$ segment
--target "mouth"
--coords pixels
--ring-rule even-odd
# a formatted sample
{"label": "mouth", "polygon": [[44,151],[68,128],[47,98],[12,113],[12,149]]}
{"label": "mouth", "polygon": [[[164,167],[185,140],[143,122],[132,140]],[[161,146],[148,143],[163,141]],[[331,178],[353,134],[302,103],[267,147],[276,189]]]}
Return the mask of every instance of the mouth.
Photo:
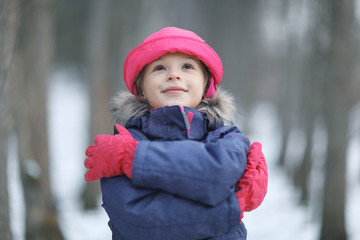
{"label": "mouth", "polygon": [[167,94],[178,94],[186,92],[187,92],[189,91],[181,87],[169,87],[167,88],[166,88],[160,92]]}

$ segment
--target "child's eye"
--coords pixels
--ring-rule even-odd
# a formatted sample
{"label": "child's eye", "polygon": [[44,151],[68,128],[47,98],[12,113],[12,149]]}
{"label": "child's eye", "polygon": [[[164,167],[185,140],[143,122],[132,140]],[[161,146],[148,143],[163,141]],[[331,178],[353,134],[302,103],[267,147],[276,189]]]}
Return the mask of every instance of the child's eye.
{"label": "child's eye", "polygon": [[194,69],[194,67],[190,64],[184,64],[183,68],[186,69]]}
{"label": "child's eye", "polygon": [[159,65],[155,67],[154,70],[155,71],[160,71],[165,70],[165,67],[161,65]]}

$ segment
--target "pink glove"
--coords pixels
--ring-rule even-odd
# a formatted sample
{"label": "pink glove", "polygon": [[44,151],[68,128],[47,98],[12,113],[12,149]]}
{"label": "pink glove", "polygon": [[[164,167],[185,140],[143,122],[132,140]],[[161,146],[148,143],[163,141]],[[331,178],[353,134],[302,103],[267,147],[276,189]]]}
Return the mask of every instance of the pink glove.
{"label": "pink glove", "polygon": [[138,142],[131,135],[126,128],[125,128],[117,124],[115,126],[119,134],[113,135],[99,135],[94,138],[95,145],[89,146],[86,151],[86,156],[89,157],[85,159],[84,166],[90,170],[85,174],[85,181],[90,182],[95,181],[103,177],[110,177],[125,174],[130,178],[131,178],[133,159]]}
{"label": "pink glove", "polygon": [[262,152],[262,146],[259,142],[254,142],[250,147],[248,152],[247,159],[247,163],[245,171],[243,175],[239,180],[236,185],[237,192],[236,193],[239,203],[241,211],[241,220],[243,217],[243,213],[246,211],[251,211],[257,208],[262,202],[265,196],[267,191],[268,181],[268,173],[266,161]]}

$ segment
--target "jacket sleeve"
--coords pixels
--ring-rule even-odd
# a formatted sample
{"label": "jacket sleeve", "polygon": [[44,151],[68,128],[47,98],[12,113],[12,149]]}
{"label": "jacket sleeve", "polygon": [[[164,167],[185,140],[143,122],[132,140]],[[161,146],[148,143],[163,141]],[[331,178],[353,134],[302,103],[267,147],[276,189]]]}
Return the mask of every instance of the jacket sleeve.
{"label": "jacket sleeve", "polygon": [[110,219],[109,224],[116,239],[146,239],[150,240],[154,239],[203,239],[215,236],[226,234],[239,227],[240,219],[240,211],[235,192],[231,195],[227,199],[212,207],[188,199],[182,198],[162,191],[136,187],[129,179],[124,176],[101,179],[101,186],[103,198],[103,206],[107,213]]}
{"label": "jacket sleeve", "polygon": [[245,170],[249,140],[235,127],[228,127],[222,127],[208,134],[205,142],[198,142],[189,140],[168,142],[154,141],[140,141],[136,150],[133,164],[132,175],[132,181],[136,186],[151,189],[157,189],[211,206],[215,206],[229,197],[235,191],[234,186]]}

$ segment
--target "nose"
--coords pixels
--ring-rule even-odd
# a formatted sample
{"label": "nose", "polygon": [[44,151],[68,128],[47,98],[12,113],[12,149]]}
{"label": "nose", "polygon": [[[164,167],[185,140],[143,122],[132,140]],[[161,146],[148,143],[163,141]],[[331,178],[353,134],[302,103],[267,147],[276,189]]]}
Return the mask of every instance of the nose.
{"label": "nose", "polygon": [[180,73],[178,71],[174,70],[173,70],[171,71],[170,71],[167,77],[167,80],[180,80],[181,78]]}

